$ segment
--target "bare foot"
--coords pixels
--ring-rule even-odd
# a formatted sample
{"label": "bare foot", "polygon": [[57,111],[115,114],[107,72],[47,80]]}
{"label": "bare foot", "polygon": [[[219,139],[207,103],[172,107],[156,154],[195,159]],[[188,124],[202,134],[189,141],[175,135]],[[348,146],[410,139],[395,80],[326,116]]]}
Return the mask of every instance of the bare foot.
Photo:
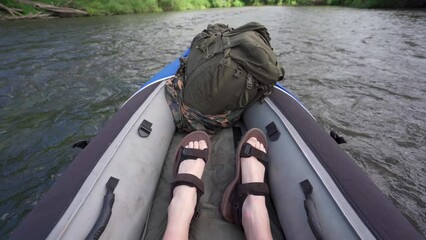
{"label": "bare foot", "polygon": [[[264,196],[248,195],[243,204],[242,211],[242,222],[247,239],[272,239],[270,228],[269,219]],[[253,156],[248,158],[241,158],[242,184],[253,182],[264,182],[265,174],[265,166]],[[246,142],[254,147],[266,153],[265,147],[256,138],[252,137]]]}
{"label": "bare foot", "polygon": [[[179,167],[178,174],[182,173],[186,173],[194,175],[200,179],[201,179],[204,170],[205,164],[204,159],[199,158],[195,160],[185,160],[180,163]],[[178,199],[183,198],[190,203],[195,206],[197,194],[196,196],[196,188],[184,185],[180,185],[175,188],[173,192],[173,199],[177,198]],[[202,150],[207,148],[206,141],[202,140],[200,141],[190,142],[185,148],[199,149]]]}
{"label": "bare foot", "polygon": [[[195,208],[197,199],[197,195],[196,188],[184,185],[179,185],[173,189],[173,197],[169,205],[168,212],[168,221],[166,231],[162,239],[188,239],[189,227],[191,220],[195,212]],[[178,174],[182,173],[186,173],[194,175],[200,179],[201,179],[205,165],[204,159],[199,158],[195,160],[185,160],[180,163],[178,171]],[[207,148],[207,143],[203,140],[199,141],[191,142],[184,148],[190,148],[203,150]]]}
{"label": "bare foot", "polygon": [[[259,182],[264,182],[264,177],[265,169],[264,165],[260,162],[254,157],[253,156],[248,158],[241,158],[242,183]],[[252,137],[246,142],[248,143],[252,146],[266,153],[266,151],[262,143],[259,142],[256,138]]]}

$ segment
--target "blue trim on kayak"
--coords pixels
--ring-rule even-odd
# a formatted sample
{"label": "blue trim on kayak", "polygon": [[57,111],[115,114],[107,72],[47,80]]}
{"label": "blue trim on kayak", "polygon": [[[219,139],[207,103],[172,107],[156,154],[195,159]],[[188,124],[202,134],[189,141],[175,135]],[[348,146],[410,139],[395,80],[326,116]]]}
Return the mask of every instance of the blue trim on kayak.
{"label": "blue trim on kayak", "polygon": [[276,83],[275,86],[276,89],[280,91],[294,99],[307,113],[311,115],[311,117],[315,119],[315,118],[305,106],[304,106],[302,102],[298,99],[288,90],[279,83]]}
{"label": "blue trim on kayak", "polygon": [[[163,79],[170,76],[175,75],[178,68],[179,68],[180,64],[179,58],[169,64],[156,74],[148,81],[142,85],[142,89],[145,86],[150,84],[160,79]],[[189,49],[182,54],[182,57],[187,57],[189,53]]]}
{"label": "blue trim on kayak", "polygon": [[274,85],[277,87],[281,89],[293,97],[297,102],[303,106],[304,106],[303,104],[295,95],[282,85],[280,85],[282,84],[278,82]]}

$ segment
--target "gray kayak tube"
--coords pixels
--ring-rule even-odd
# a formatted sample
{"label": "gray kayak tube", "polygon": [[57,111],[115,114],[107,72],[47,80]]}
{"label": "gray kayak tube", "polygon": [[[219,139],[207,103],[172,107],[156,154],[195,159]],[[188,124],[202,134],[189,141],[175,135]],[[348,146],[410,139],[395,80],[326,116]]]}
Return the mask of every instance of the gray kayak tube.
{"label": "gray kayak tube", "polygon": [[[272,121],[285,126],[278,129],[283,130],[282,135],[288,134],[291,138],[286,138],[275,148],[277,142],[272,142],[270,148],[272,170],[269,176],[272,190],[274,200],[281,202],[285,198],[294,198],[288,202],[297,202],[298,214],[305,214],[303,207],[303,193],[298,184],[305,179],[309,179],[313,186],[313,197],[317,206],[321,225],[326,239],[338,239],[328,227],[335,229],[339,232],[343,227],[343,221],[335,222],[335,218],[340,216],[346,220],[358,238],[365,239],[424,239],[390,201],[367,176],[355,162],[315,120],[309,112],[292,96],[288,92],[276,87],[274,92],[265,102],[254,107],[271,110],[276,114],[269,119],[257,117],[265,114],[259,114],[260,109],[253,113],[253,108],[246,111],[244,118],[247,126],[262,128],[266,131],[265,126]],[[294,216],[296,210],[281,204],[275,204],[286,236],[293,231],[296,238],[301,231],[294,231],[294,224],[287,222],[294,218],[287,216]],[[299,172],[295,173],[296,165],[308,164]],[[327,206],[322,204],[337,206],[326,211]],[[341,212],[339,214],[330,214],[333,210]],[[305,219],[305,229],[310,226]],[[297,155],[304,155],[298,160]],[[298,146],[291,149],[292,144]],[[349,239],[343,237],[339,239]]]}
{"label": "gray kayak tube", "polygon": [[[103,205],[103,199],[107,191],[105,185],[111,176],[121,180],[114,191],[115,199],[110,219],[100,239],[136,239],[140,238],[154,193],[155,187],[161,172],[163,162],[175,130],[175,128],[170,111],[164,96],[164,82],[157,82],[145,88],[132,97],[113,117],[99,133],[68,167],[64,173],[12,234],[11,239],[85,239],[96,222]],[[139,128],[144,121],[152,122],[151,133],[146,137],[140,137]]]}
{"label": "gray kayak tube", "polygon": [[[147,224],[151,217],[166,214],[167,208],[162,208],[163,214],[151,213],[151,208],[156,200],[157,185],[163,177],[163,170],[172,140],[176,134],[176,129],[170,109],[165,98],[165,81],[168,77],[151,82],[131,97],[69,166],[63,174],[12,234],[11,239],[85,239],[94,228],[94,239],[102,232],[99,239],[145,239]],[[269,97],[247,109],[242,118],[242,124],[247,128],[260,128],[269,138],[268,180],[270,187],[272,200],[279,224],[286,239],[424,239],[350,157],[318,123],[300,102],[281,87],[277,86]],[[120,181],[114,188],[114,205],[105,212],[105,201],[110,201],[112,197],[105,185],[112,176]],[[203,229],[204,236],[209,236],[208,229],[219,229],[227,223],[223,220],[217,226]],[[104,196],[111,197],[104,201]]]}

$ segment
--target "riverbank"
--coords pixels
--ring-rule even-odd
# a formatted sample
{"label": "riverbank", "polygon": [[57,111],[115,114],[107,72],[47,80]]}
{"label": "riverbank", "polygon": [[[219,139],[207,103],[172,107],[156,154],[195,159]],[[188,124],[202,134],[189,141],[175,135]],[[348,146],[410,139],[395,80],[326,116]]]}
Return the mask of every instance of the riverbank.
{"label": "riverbank", "polygon": [[86,11],[78,9],[67,7],[57,6],[45,3],[39,2],[35,2],[24,0],[20,0],[15,2],[10,1],[6,1],[6,5],[8,3],[9,7],[1,3],[0,4],[0,9],[3,13],[0,17],[5,20],[35,19],[40,18],[65,17],[72,17],[85,16],[89,15]]}
{"label": "riverbank", "polygon": [[247,6],[274,5],[321,5],[344,6],[359,8],[422,8],[426,7],[426,2],[421,0],[321,0],[90,0],[40,0],[37,2],[26,0],[4,0],[0,5],[0,19],[5,20],[31,19],[40,18],[89,16],[110,15],[153,12],[192,10],[200,9],[215,8],[240,7]]}

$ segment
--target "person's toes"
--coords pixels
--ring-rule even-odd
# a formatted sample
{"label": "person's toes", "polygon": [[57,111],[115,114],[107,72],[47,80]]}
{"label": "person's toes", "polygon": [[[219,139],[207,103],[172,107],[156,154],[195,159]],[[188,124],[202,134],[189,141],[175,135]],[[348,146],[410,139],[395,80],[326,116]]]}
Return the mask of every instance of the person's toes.
{"label": "person's toes", "polygon": [[199,140],[199,149],[203,150],[207,148],[207,144],[205,140],[201,140],[200,142]]}
{"label": "person's toes", "polygon": [[[242,159],[241,163],[242,177],[242,183],[255,182],[263,182],[265,169],[263,165],[253,156],[248,158]],[[261,151],[266,152],[264,147],[262,143],[259,142],[256,138],[252,137],[246,142],[249,144],[253,147],[258,149]]]}
{"label": "person's toes", "polygon": [[255,137],[251,137],[247,142],[248,143],[253,147],[254,147],[264,152],[266,152],[266,151],[262,143],[258,141]]}
{"label": "person's toes", "polygon": [[260,144],[260,148],[259,149],[264,152],[266,152],[264,145],[261,143]]}
{"label": "person's toes", "polygon": [[[195,159],[185,160],[181,162],[179,166],[178,173],[186,173],[191,174],[201,179],[205,165],[205,164],[202,158],[194,160]],[[201,144],[200,141],[191,141],[185,147],[185,148],[194,149],[202,149],[200,148]],[[207,144],[203,140],[205,148],[207,148]]]}
{"label": "person's toes", "polygon": [[252,146],[255,147],[257,142],[258,142],[256,138],[255,137],[251,137],[247,142],[248,143]]}

